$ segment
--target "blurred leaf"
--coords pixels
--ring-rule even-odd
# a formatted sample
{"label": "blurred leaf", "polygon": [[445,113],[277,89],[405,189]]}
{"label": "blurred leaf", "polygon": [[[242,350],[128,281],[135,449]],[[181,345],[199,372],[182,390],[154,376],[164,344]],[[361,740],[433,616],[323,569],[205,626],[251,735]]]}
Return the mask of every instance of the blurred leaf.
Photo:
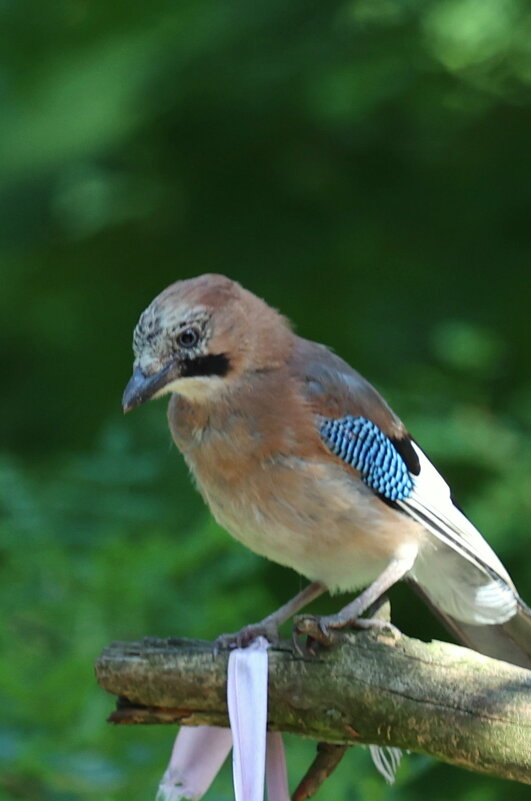
{"label": "blurred leaf", "polygon": [[455,368],[464,371],[473,371],[479,374],[494,373],[501,363],[505,352],[504,344],[495,333],[469,324],[463,321],[448,321],[440,324],[434,331],[432,339],[435,352],[442,361]]}

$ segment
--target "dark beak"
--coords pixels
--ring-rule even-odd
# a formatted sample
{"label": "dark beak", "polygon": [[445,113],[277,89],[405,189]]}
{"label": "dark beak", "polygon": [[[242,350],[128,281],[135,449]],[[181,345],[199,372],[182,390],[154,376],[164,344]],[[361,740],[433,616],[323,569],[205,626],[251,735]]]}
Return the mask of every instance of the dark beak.
{"label": "dark beak", "polygon": [[152,398],[154,394],[165,386],[170,381],[177,376],[177,372],[175,363],[170,363],[159,372],[149,376],[144,375],[139,366],[135,368],[133,374],[126,387],[122,399],[122,404],[123,412],[126,413],[141,405]]}

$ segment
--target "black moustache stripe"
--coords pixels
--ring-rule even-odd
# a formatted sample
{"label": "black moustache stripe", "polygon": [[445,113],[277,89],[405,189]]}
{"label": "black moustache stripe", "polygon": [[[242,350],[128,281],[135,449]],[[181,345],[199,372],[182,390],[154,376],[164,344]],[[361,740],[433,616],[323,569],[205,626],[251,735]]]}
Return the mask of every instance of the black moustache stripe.
{"label": "black moustache stripe", "polygon": [[181,369],[181,377],[205,377],[216,376],[223,377],[227,375],[231,368],[230,361],[224,353],[220,354],[201,356],[184,360]]}

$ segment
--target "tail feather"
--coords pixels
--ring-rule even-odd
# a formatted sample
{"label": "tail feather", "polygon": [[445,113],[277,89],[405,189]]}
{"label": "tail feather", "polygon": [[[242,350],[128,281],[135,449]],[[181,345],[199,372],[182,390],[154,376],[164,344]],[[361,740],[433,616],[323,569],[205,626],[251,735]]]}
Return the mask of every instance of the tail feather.
{"label": "tail feather", "polygon": [[462,622],[443,611],[430,597],[425,588],[420,586],[413,578],[407,578],[408,583],[421,597],[448,630],[463,644],[486,655],[526,668],[531,670],[531,609],[518,597],[516,614],[507,621],[501,624],[477,625]]}

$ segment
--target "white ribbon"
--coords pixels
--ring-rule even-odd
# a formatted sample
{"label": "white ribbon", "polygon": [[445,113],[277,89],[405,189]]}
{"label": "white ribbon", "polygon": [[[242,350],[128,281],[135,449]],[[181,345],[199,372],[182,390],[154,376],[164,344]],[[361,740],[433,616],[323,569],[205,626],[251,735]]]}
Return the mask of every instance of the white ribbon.
{"label": "white ribbon", "polygon": [[263,801],[266,754],[268,653],[269,643],[263,637],[259,637],[244,649],[236,649],[231,652],[228,665],[227,697],[229,717],[233,738],[233,775],[235,795],[235,801]]}
{"label": "white ribbon", "polygon": [[[156,801],[199,801],[207,791],[233,746],[233,774],[235,801],[264,801],[264,776],[267,775],[267,789],[268,801],[290,801],[284,747],[280,732],[267,732],[268,666],[268,642],[260,636],[246,648],[231,651],[228,664],[227,699],[231,729],[206,726],[181,728],[175,742],[170,763],[160,783]],[[376,767],[389,783],[393,782],[401,755],[399,749],[370,746],[370,752]]]}
{"label": "white ribbon", "polygon": [[181,728],[175,742],[170,763],[159,786],[157,801],[180,801],[184,799],[198,801],[207,791],[233,745],[233,776],[236,801],[263,801],[267,751],[267,775],[268,801],[289,801],[289,796],[284,748],[281,734],[277,732],[267,734],[268,641],[260,636],[246,648],[231,651],[228,665],[227,698],[231,730],[206,726]]}

